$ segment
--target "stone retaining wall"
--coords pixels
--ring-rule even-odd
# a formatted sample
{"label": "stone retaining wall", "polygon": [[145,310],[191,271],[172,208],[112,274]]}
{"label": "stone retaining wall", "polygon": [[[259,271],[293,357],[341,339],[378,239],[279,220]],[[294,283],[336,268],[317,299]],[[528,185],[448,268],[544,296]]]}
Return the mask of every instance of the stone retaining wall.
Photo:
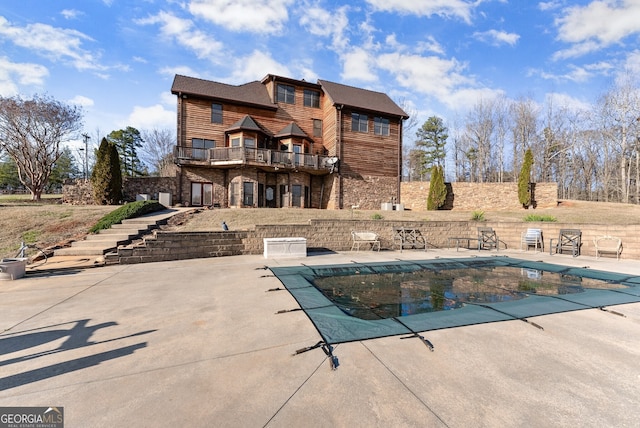
{"label": "stone retaining wall", "polygon": [[[308,224],[298,225],[257,225],[254,230],[222,232],[157,232],[155,239],[145,239],[146,246],[118,250],[119,263],[135,263],[245,254],[263,254],[263,238],[294,237],[303,237],[307,239],[307,247],[310,252],[322,249],[333,251],[349,251],[351,247],[351,231],[375,231],[381,238],[381,250],[393,250],[393,228],[419,228],[428,241],[430,250],[452,246],[449,237],[477,237],[477,227],[492,227],[496,232],[503,248],[520,250],[521,234],[528,228],[541,228],[543,232],[545,251],[548,252],[549,238],[558,239],[560,229],[570,229],[579,228],[582,232],[581,255],[596,256],[593,240],[596,236],[613,235],[622,239],[623,245],[622,259],[640,259],[640,226],[613,226],[589,224],[578,225],[557,223],[503,222],[486,222],[460,221],[456,222],[436,221],[402,221],[362,220],[345,221],[323,220],[310,220]],[[472,241],[471,246],[478,245]]]}
{"label": "stone retaining wall", "polygon": [[[448,209],[459,210],[480,210],[521,209],[522,207],[518,200],[518,194],[517,183],[513,182],[507,183],[477,183],[455,182],[450,184],[453,195],[448,204]],[[401,182],[401,202],[405,208],[417,211],[426,211],[426,203],[430,186],[430,182]],[[535,183],[535,193],[536,207],[547,208],[556,206],[558,201],[557,192],[557,183]]]}

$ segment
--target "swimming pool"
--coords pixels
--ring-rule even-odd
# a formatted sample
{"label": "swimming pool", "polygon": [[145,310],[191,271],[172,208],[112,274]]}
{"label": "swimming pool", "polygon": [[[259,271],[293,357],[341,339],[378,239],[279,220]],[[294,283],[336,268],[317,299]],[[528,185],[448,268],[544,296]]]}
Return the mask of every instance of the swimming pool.
{"label": "swimming pool", "polygon": [[504,257],[491,257],[366,263],[355,263],[339,265],[278,267],[269,268],[296,300],[328,345],[397,335],[415,334],[433,330],[509,320],[525,320],[530,317],[570,311],[596,308],[627,303],[640,302],[640,277],[636,276]]}

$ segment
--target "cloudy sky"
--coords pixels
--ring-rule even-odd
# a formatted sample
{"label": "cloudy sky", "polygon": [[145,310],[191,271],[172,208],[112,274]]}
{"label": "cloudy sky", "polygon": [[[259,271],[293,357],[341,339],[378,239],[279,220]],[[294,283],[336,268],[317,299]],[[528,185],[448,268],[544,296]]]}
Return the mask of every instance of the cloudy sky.
{"label": "cloudy sky", "polygon": [[104,134],[130,125],[142,130],[161,128],[175,129],[175,97],[169,93],[175,73],[238,85],[261,78],[270,73],[315,82],[318,78],[384,92],[414,111],[420,125],[432,114],[451,122],[479,99],[503,94],[509,98],[532,97],[540,102],[551,94],[576,105],[592,103],[610,85],[615,74],[625,69],[640,69],[640,0],[565,1],[481,0],[356,0],[346,3],[324,0],[69,0],[1,0],[0,5],[0,95],[29,97],[43,92],[59,100],[84,106],[86,132]]}

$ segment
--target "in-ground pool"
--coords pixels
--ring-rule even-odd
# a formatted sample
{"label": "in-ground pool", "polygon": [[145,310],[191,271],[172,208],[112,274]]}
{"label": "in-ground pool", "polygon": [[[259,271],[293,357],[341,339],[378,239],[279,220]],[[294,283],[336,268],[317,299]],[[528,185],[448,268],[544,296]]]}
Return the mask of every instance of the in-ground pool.
{"label": "in-ground pool", "polygon": [[342,265],[278,267],[270,268],[297,301],[313,323],[327,345],[394,335],[413,334],[432,330],[492,322],[522,319],[541,315],[629,303],[640,302],[640,277],[616,273],[501,257],[383,262],[363,264],[355,263]]}

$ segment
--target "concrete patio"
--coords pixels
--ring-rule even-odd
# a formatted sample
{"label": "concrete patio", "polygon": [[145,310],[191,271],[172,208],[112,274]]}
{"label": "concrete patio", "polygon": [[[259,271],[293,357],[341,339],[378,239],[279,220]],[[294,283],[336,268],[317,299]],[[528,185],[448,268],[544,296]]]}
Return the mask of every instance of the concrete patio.
{"label": "concrete patio", "polygon": [[[156,263],[94,267],[52,262],[51,270],[33,271],[20,281],[0,281],[0,406],[64,406],[66,427],[154,426],[159,427],[295,427],[357,426],[393,427],[406,426],[447,427],[564,426],[569,427],[638,426],[640,411],[640,303],[610,307],[624,316],[593,309],[533,318],[544,330],[518,320],[433,331],[424,334],[436,349],[432,353],[422,342],[394,337],[336,345],[334,351],[341,365],[334,371],[321,348],[294,356],[295,350],[316,344],[321,338],[303,311],[275,313],[299,307],[287,291],[267,291],[282,286],[264,266],[321,265],[360,262],[496,255],[491,251],[414,251],[348,252],[289,259],[266,259],[261,256],[239,256]],[[510,257],[640,275],[640,262],[511,251],[499,252]]]}

